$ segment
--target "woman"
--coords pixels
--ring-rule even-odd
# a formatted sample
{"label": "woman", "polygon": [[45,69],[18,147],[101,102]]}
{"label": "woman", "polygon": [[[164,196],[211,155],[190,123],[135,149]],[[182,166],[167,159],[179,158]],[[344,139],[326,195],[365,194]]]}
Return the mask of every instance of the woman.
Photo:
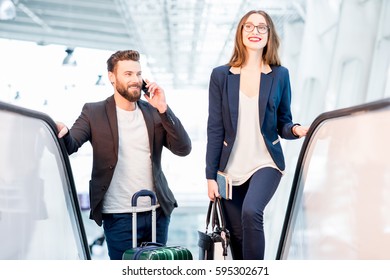
{"label": "woman", "polygon": [[285,166],[284,158],[279,136],[286,139],[297,139],[306,135],[308,129],[292,122],[290,84],[288,70],[281,65],[278,54],[279,40],[272,20],[268,14],[263,11],[250,11],[242,17],[237,27],[233,54],[228,64],[217,67],[212,71],[209,88],[209,111],[207,132],[206,175],[208,186],[208,195],[211,200],[219,196],[216,180],[217,170],[226,172],[233,179],[233,200],[223,200],[222,204],[227,227],[230,232],[233,259],[264,259],[265,241],[263,226],[263,213],[266,206],[274,194],[280,182]]}

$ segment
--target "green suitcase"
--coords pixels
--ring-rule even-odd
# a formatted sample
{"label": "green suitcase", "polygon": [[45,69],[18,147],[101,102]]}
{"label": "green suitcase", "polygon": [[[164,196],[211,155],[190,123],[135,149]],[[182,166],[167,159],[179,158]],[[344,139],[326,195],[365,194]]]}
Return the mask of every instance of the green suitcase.
{"label": "green suitcase", "polygon": [[[126,250],[123,254],[122,259],[125,260],[192,260],[193,258],[192,254],[187,248],[180,246],[167,246],[157,243],[156,242],[156,197],[154,193],[148,190],[141,190],[133,195],[132,200],[132,221],[133,243],[133,248]],[[142,196],[149,196],[151,199],[152,223],[152,242],[146,242],[137,247],[137,199]]]}
{"label": "green suitcase", "polygon": [[144,243],[139,247],[126,250],[123,255],[123,260],[192,260],[193,258],[191,252],[187,248],[180,246],[164,246],[160,244],[156,243]]}

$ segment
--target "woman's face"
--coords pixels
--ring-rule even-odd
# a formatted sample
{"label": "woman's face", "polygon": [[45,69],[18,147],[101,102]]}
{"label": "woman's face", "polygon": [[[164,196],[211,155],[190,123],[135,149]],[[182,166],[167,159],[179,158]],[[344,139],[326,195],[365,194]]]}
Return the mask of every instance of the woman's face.
{"label": "woman's face", "polygon": [[263,49],[266,45],[268,40],[269,28],[265,19],[262,15],[254,13],[255,14],[251,14],[243,25],[242,31],[243,41],[244,46],[248,49],[255,50],[259,50]]}

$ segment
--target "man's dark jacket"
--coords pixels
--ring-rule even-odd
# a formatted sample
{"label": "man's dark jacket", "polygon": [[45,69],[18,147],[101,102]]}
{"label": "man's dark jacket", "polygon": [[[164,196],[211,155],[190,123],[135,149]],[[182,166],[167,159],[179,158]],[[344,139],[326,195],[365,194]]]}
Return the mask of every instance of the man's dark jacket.
{"label": "man's dark jacket", "polygon": [[[83,108],[81,114],[75,122],[69,132],[63,138],[69,155],[77,151],[86,141],[90,142],[93,148],[93,165],[90,183],[89,182],[90,205],[90,218],[94,220],[100,227],[102,224],[102,204],[103,198],[111,182],[118,159],[118,128],[115,99],[113,95],[103,101],[92,103],[86,103]],[[175,198],[169,187],[165,176],[161,167],[161,158],[163,147],[167,147],[174,154],[180,156],[185,156],[189,154],[191,150],[191,141],[180,121],[174,114],[169,107],[165,113],[161,114],[146,101],[140,100],[136,103],[141,110],[144,117],[147,128],[152,161],[152,170],[157,198],[162,209],[166,215],[170,215],[174,208],[178,206]]]}

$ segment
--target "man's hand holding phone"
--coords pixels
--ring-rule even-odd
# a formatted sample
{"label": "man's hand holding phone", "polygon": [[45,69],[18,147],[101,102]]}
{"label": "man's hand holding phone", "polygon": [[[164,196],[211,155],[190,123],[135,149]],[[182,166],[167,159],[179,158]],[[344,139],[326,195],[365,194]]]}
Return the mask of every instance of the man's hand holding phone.
{"label": "man's hand holding phone", "polygon": [[150,82],[150,81],[146,79],[147,80],[143,80],[142,87],[143,92],[144,91],[145,95],[144,95],[148,102],[154,107],[162,114],[163,112],[164,114],[167,109],[167,104],[166,102],[164,90],[154,82]]}
{"label": "man's hand holding phone", "polygon": [[150,92],[149,94],[148,90],[146,86],[148,84],[144,81],[146,80],[142,80],[142,88],[141,88],[145,95],[148,95],[146,96],[150,97]]}

